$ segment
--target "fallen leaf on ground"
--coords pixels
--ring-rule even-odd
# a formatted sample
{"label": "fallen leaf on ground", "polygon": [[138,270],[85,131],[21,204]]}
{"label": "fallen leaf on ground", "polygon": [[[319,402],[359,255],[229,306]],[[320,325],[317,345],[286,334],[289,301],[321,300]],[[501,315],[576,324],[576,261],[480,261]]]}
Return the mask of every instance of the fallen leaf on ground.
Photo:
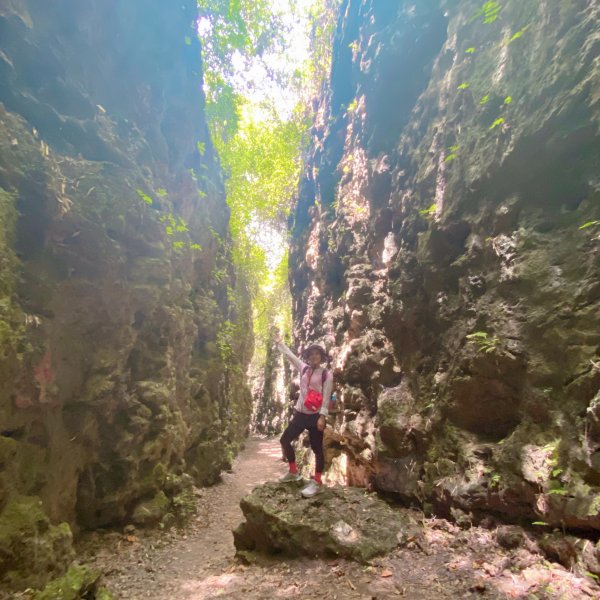
{"label": "fallen leaf on ground", "polygon": [[381,577],[391,577],[393,574],[393,572],[389,569],[385,568],[381,573]]}

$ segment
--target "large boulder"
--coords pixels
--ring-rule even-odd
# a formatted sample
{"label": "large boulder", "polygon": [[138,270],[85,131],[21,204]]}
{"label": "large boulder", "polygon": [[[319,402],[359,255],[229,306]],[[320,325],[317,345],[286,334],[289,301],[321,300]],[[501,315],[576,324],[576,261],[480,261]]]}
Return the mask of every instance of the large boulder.
{"label": "large boulder", "polygon": [[246,520],[234,532],[234,541],[238,554],[244,555],[251,551],[267,553],[283,553],[290,556],[337,556],[364,562],[391,551],[397,546],[418,534],[418,527],[412,518],[405,513],[391,508],[374,494],[370,494],[359,488],[326,488],[318,495],[310,499],[304,499],[300,494],[303,483],[268,483],[255,489],[240,502]]}

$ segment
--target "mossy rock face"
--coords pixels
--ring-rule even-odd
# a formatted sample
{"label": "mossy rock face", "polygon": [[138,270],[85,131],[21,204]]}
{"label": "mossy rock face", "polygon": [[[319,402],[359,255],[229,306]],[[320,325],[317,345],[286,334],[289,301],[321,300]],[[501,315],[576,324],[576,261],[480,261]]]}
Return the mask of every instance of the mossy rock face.
{"label": "mossy rock face", "polygon": [[[13,0],[10,10],[0,10],[0,76],[5,84],[0,88],[0,510],[16,496],[39,495],[52,524],[66,521],[83,529],[115,525],[131,521],[156,523],[168,512],[191,514],[190,486],[169,487],[168,478],[190,472],[196,485],[217,481],[221,469],[230,463],[246,435],[252,409],[244,374],[250,358],[251,312],[248,297],[232,266],[228,210],[220,169],[206,123],[200,80],[203,66],[193,25],[198,15],[195,0],[183,0],[176,11],[154,0],[151,9],[131,0],[82,12],[78,0],[66,0],[63,11],[45,15],[25,11],[23,0]],[[53,83],[49,88],[32,73],[32,56],[49,58],[43,70]],[[218,334],[236,327],[226,356],[219,351]],[[82,22],[107,35],[100,48],[83,30]],[[110,75],[94,72],[100,50]],[[158,49],[166,61],[158,66],[152,57]],[[159,96],[147,96],[148,89],[161,89]]]}
{"label": "mossy rock face", "polygon": [[373,494],[368,494],[360,488],[326,488],[318,495],[308,500],[299,495],[304,483],[268,483],[255,489],[251,494],[242,499],[240,504],[246,520],[234,532],[234,543],[239,553],[254,551],[273,554],[282,553],[290,556],[331,557],[339,556],[365,563],[375,557],[389,552],[409,538],[418,533],[418,526],[407,514],[395,511]]}
{"label": "mossy rock face", "polygon": [[[298,344],[321,339],[331,345],[342,410],[335,425],[349,480],[365,470],[372,472],[371,483],[409,502],[426,502],[448,516],[451,508],[600,531],[596,499],[600,494],[600,193],[598,183],[600,105],[597,98],[600,80],[595,49],[598,16],[583,3],[504,2],[449,2],[388,3],[366,0],[348,4],[335,37],[330,86],[319,108],[326,117],[316,128],[295,213],[290,253],[290,277]],[[556,452],[545,458],[539,451],[556,442]]]}
{"label": "mossy rock face", "polygon": [[41,591],[34,594],[33,600],[79,600],[83,598],[93,600],[114,600],[114,596],[104,588],[98,585],[101,574],[84,565],[72,565],[65,575],[52,581]]}
{"label": "mossy rock face", "polygon": [[65,523],[56,526],[52,526],[47,516],[43,511],[41,500],[35,497],[16,497],[9,502],[0,515],[0,575],[0,582],[9,588],[22,589],[28,587],[41,587],[50,577],[62,574],[73,559],[72,535],[69,525]]}

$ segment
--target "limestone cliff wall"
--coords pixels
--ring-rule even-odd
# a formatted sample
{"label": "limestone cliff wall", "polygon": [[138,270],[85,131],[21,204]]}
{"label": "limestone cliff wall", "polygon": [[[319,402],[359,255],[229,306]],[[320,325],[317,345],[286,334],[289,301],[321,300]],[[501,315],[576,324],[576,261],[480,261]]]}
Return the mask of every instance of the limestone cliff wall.
{"label": "limestone cliff wall", "polygon": [[[19,502],[39,504],[54,523],[62,520],[83,528],[157,519],[183,505],[193,477],[197,484],[213,483],[241,445],[249,421],[251,399],[242,377],[253,342],[246,333],[249,314],[242,283],[236,281],[229,256],[228,215],[219,168],[204,119],[200,49],[195,31],[196,2],[187,0],[175,4],[156,0],[108,0],[103,2],[10,0],[0,3],[0,387],[0,511],[19,512]],[[0,527],[0,572],[16,566],[8,557],[11,532]]]}
{"label": "limestone cliff wall", "polygon": [[517,0],[436,2],[347,0],[343,3],[335,41],[330,87],[321,102],[293,226],[291,273],[297,341],[323,339],[333,350],[343,409],[329,442],[330,456],[345,454],[345,475],[350,483],[369,484],[409,501],[432,504],[440,511],[495,512],[509,517],[600,530],[600,178],[600,122],[599,5],[592,0],[521,2]]}

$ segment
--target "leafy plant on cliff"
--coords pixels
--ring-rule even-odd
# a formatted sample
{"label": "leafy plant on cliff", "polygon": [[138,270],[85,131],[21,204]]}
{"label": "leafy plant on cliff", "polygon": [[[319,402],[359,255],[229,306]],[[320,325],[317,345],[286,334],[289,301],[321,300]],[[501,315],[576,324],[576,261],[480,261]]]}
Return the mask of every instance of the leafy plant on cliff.
{"label": "leafy plant on cliff", "polygon": [[502,116],[494,121],[490,127],[490,130],[493,130],[505,123],[505,120]]}
{"label": "leafy plant on cliff", "polygon": [[487,332],[483,331],[477,331],[473,333],[466,336],[466,338],[470,343],[475,344],[480,352],[489,353],[493,352],[498,347],[500,340],[496,335],[490,336]]}
{"label": "leafy plant on cliff", "polygon": [[528,25],[523,28],[512,35],[509,39],[505,40],[504,45],[509,45],[523,36],[527,31],[530,27],[530,25]]}
{"label": "leafy plant on cliff", "polygon": [[432,218],[434,217],[437,210],[437,206],[435,202],[429,206],[429,207],[425,209],[419,210],[419,214],[425,217],[426,218]]}

